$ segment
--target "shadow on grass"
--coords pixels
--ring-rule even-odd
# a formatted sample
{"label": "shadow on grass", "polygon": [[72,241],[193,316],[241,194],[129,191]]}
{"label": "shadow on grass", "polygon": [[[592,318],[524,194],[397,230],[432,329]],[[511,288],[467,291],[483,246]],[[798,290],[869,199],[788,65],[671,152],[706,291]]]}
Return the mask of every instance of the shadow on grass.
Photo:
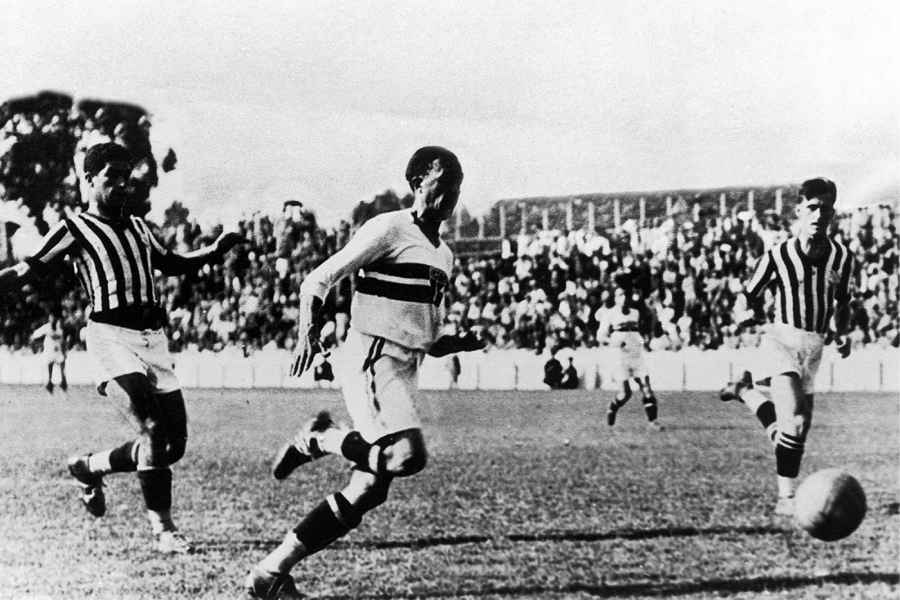
{"label": "shadow on grass", "polygon": [[810,576],[799,576],[765,577],[738,579],[715,579],[685,582],[663,583],[589,584],[574,583],[557,587],[547,586],[501,586],[483,589],[405,593],[400,593],[344,596],[340,595],[327,595],[317,597],[326,600],[342,600],[350,597],[363,600],[379,600],[391,598],[444,598],[462,596],[534,596],[541,597],[551,594],[577,593],[600,597],[625,598],[637,596],[651,596],[666,597],[704,593],[754,593],[783,591],[826,584],[845,585],[859,584],[864,585],[881,583],[893,585],[900,583],[900,576],[896,573],[854,573],[846,572],[816,577]]}
{"label": "shadow on grass", "polygon": [[[772,535],[788,533],[784,528],[756,526],[758,527],[661,528],[638,530],[615,530],[607,532],[584,532],[578,531],[530,534],[512,534],[496,537],[480,535],[427,537],[419,539],[395,540],[383,540],[337,541],[331,547],[336,549],[344,547],[357,547],[379,549],[402,548],[421,548],[495,542],[563,542],[567,541],[582,542],[589,542],[622,539],[636,540],[662,538],[714,535]],[[199,542],[199,549],[227,548],[236,546],[260,548],[273,548],[279,544],[281,540],[255,539],[215,542]]]}

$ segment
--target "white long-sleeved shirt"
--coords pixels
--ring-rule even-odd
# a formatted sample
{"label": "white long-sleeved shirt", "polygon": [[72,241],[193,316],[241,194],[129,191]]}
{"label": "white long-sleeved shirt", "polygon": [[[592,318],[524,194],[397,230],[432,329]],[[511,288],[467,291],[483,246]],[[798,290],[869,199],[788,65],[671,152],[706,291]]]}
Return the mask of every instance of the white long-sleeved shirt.
{"label": "white long-sleeved shirt", "polygon": [[351,306],[351,327],[365,334],[377,336],[411,349],[427,351],[438,336],[444,315],[443,298],[453,264],[452,250],[442,241],[434,246],[415,222],[413,213],[408,209],[381,214],[367,221],[345,246],[309,274],[300,287],[301,294],[311,294],[324,299],[331,287],[346,275],[358,274]]}

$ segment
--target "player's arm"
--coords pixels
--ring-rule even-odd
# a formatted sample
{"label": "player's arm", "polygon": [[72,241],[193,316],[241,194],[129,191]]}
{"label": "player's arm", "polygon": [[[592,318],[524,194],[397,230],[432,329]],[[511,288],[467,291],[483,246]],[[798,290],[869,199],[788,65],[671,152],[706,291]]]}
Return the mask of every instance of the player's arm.
{"label": "player's arm", "polygon": [[851,292],[851,277],[854,267],[854,260],[849,254],[840,272],[840,276],[835,293],[835,305],[834,320],[835,332],[834,343],[840,355],[844,358],[850,355],[851,349],[850,339],[846,336],[850,328],[851,310],[850,306]]}
{"label": "player's arm", "polygon": [[10,267],[0,270],[0,294],[15,289],[19,289],[35,278],[49,273],[53,260],[67,252],[74,242],[74,238],[70,232],[66,221],[60,221],[43,237],[37,249],[33,254],[22,261]]}
{"label": "player's arm", "polygon": [[29,339],[30,341],[34,341],[46,335],[50,332],[50,323],[45,323],[45,324],[37,328],[31,335]]}
{"label": "player's arm", "polygon": [[735,319],[741,324],[752,322],[765,322],[765,317],[763,307],[764,296],[762,292],[768,285],[772,283],[777,275],[775,264],[770,250],[764,253],[755,268],[752,276],[745,286],[743,302],[736,302],[736,307],[743,307],[743,312]]}
{"label": "player's arm", "polygon": [[246,241],[240,234],[233,232],[222,233],[212,244],[185,254],[181,254],[170,251],[162,245],[144,224],[150,241],[153,266],[165,275],[180,275],[195,273],[205,265],[221,262],[225,254],[235,246]]}
{"label": "player's arm", "polygon": [[343,248],[331,256],[307,275],[300,287],[297,347],[290,371],[290,375],[298,377],[310,367],[315,354],[320,351],[318,338],[320,323],[320,315],[324,300],[332,286],[345,277],[354,273],[364,266],[373,262],[384,256],[389,250],[392,234],[389,221],[375,217],[363,225]]}
{"label": "player's arm", "polygon": [[5,293],[11,290],[21,288],[27,281],[31,273],[31,267],[25,262],[21,262],[11,266],[0,270],[0,293]]}

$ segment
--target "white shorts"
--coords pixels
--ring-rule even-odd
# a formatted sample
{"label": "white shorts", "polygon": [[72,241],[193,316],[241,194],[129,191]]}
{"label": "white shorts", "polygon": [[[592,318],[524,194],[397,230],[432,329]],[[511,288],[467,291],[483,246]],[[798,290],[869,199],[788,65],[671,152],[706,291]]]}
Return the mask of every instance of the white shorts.
{"label": "white shorts", "polygon": [[103,395],[108,382],[119,376],[134,372],[146,374],[156,393],[167,393],[181,389],[174,371],[174,364],[168,349],[168,340],[162,330],[135,330],[97,322],[89,321],[85,333],[87,347],[97,371],[95,377],[98,390]]}
{"label": "white shorts", "polygon": [[773,376],[793,372],[799,375],[802,392],[808,394],[814,393],[814,383],[821,361],[824,344],[824,335],[799,329],[782,323],[773,323],[766,331],[759,347],[765,362],[763,376]]}
{"label": "white shorts", "polygon": [[45,351],[41,354],[45,363],[49,365],[54,364],[62,364],[66,359],[65,355],[60,351]]}
{"label": "white shorts", "polygon": [[346,406],[354,427],[368,443],[372,443],[387,435],[408,429],[421,428],[421,422],[416,409],[416,402],[418,391],[418,369],[424,355],[422,351],[407,348],[381,338],[361,333],[351,327],[346,342],[342,347],[338,373]]}
{"label": "white shorts", "polygon": [[633,378],[644,378],[648,374],[644,357],[643,337],[638,332],[630,331],[628,332],[613,332],[610,338],[610,344],[617,350],[619,361],[617,374],[617,381],[621,383]]}

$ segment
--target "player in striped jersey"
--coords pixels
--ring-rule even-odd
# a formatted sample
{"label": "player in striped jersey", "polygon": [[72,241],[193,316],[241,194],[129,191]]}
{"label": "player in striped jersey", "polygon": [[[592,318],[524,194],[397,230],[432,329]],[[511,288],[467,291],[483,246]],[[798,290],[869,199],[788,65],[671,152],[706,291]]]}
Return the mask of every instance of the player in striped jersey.
{"label": "player in striped jersey", "polygon": [[72,262],[90,298],[92,309],[86,329],[87,347],[98,368],[98,391],[103,395],[112,380],[128,395],[131,410],[140,423],[140,436],[108,451],[71,457],[67,468],[82,489],[82,503],[96,518],[105,514],[106,504],[103,488],[103,475],[119,472],[136,472],[159,551],[170,553],[189,552],[190,546],[177,532],[171,516],[172,465],[184,455],[187,439],[186,412],[163,329],[166,318],[153,283],[154,269],[170,275],[194,272],[205,264],[218,260],[242,238],[235,233],[223,234],[213,245],[184,256],[167,251],[156,239],[142,219],[129,215],[130,197],[127,188],[133,166],[132,157],[126,149],[112,142],[90,147],[84,159],[85,192],[89,195],[89,209],[61,221],[44,236],[37,251],[21,263],[0,272],[0,291],[23,283],[32,276],[46,276],[61,265],[63,256]]}
{"label": "player in striped jersey", "polygon": [[298,561],[322,549],[360,524],[364,514],[385,502],[392,479],[413,475],[425,467],[426,459],[425,443],[415,405],[418,367],[426,353],[435,356],[481,349],[485,344],[473,336],[438,335],[444,316],[443,298],[453,263],[452,251],[439,237],[439,225],[451,216],[459,196],[463,174],[457,156],[442,147],[423,147],[412,155],[405,174],[414,195],[413,209],[380,214],[366,222],[344,248],[316,268],[302,283],[298,349],[291,373],[298,376],[308,368],[318,348],[318,315],[328,290],[346,275],[357,274],[351,310],[351,326],[338,373],[353,429],[336,426],[326,411],[308,423],[276,456],[273,475],[281,480],[300,465],[329,453],[342,456],[354,464],[350,484],[315,507],[284,539],[283,543],[252,569],[245,583],[251,598],[300,598],[289,572]]}
{"label": "player in striped jersey", "polygon": [[849,324],[850,281],[853,270],[853,259],[847,247],[828,237],[828,229],[835,215],[836,185],[827,178],[815,178],[802,183],[797,208],[796,235],[773,246],[763,255],[746,287],[747,304],[758,312],[763,291],[768,285],[775,288],[775,319],[766,331],[761,348],[768,364],[766,376],[770,376],[770,398],[754,384],[752,375],[746,371],[740,380],[727,385],[720,394],[721,400],[741,399],[758,418],[774,443],[778,486],[777,514],[788,515],[793,514],[793,496],[812,416],[814,384],[826,340],[832,338],[840,355],[845,358],[850,352],[849,340],[845,337]]}

